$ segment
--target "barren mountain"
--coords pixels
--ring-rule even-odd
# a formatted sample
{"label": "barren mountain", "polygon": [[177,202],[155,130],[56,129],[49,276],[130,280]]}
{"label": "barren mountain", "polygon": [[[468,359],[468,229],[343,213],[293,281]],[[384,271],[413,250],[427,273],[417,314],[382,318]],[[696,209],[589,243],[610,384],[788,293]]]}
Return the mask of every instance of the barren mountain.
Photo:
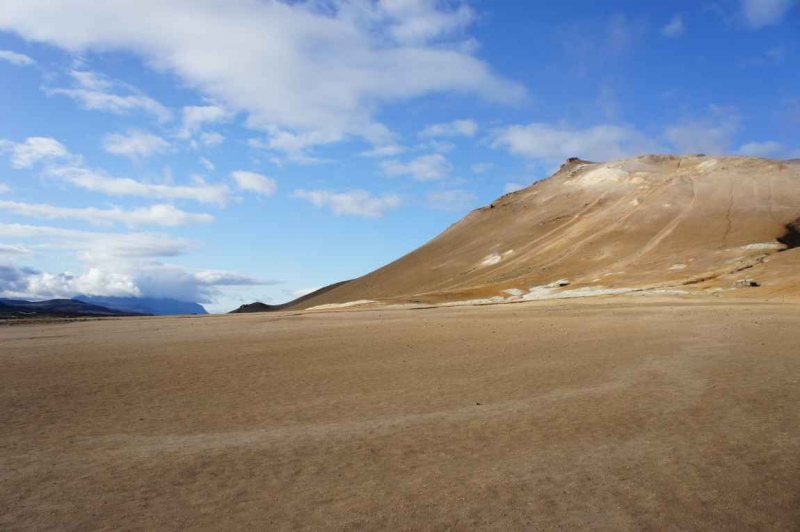
{"label": "barren mountain", "polygon": [[798,219],[800,215],[800,162],[741,157],[695,156],[645,156],[608,163],[593,163],[571,158],[552,176],[525,189],[501,197],[487,207],[477,209],[421,248],[374,272],[329,291],[288,305],[288,309],[351,307],[372,304],[487,302],[573,297],[630,292],[657,293],[717,293],[723,296],[800,298],[800,251],[798,247]]}

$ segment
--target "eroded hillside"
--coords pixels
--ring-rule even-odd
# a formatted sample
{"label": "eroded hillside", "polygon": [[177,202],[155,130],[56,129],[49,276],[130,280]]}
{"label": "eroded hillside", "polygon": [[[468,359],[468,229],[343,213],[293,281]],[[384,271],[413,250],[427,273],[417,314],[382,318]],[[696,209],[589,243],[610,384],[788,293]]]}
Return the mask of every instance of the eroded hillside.
{"label": "eroded hillside", "polygon": [[[579,296],[637,290],[684,292],[715,292],[726,295],[798,297],[800,293],[800,251],[791,248],[797,245],[797,221],[800,216],[800,161],[776,161],[747,157],[669,156],[646,156],[609,163],[591,163],[579,160],[568,160],[555,175],[526,189],[503,196],[490,205],[474,211],[423,247],[364,277],[294,305],[298,308],[371,302],[388,303],[437,303],[489,299],[494,301]],[[738,290],[736,282],[748,279],[760,285],[757,290]]]}

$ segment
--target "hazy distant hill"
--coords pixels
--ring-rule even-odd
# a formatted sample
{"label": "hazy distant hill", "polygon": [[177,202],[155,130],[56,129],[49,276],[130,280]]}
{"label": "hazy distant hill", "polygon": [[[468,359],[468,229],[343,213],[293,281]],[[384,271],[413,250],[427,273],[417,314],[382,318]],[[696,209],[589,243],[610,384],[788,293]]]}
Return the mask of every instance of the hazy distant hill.
{"label": "hazy distant hill", "polygon": [[0,315],[21,316],[64,316],[68,317],[81,316],[108,316],[141,315],[146,313],[114,309],[73,299],[58,299],[42,301],[31,301],[0,298]]}
{"label": "hazy distant hill", "polygon": [[192,302],[185,302],[172,299],[150,298],[120,297],[90,296],[78,296],[74,299],[81,301],[104,306],[121,311],[141,313],[156,315],[175,315],[208,314],[206,310],[202,305]]}

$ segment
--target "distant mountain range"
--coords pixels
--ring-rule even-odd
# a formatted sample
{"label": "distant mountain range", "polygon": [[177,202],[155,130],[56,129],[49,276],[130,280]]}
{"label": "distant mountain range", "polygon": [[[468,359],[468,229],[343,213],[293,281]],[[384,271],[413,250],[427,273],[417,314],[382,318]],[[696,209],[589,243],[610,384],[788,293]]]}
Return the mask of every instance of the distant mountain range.
{"label": "distant mountain range", "polygon": [[169,299],[116,297],[78,296],[72,299],[57,299],[42,301],[31,301],[0,298],[0,316],[26,317],[47,316],[72,317],[124,316],[167,315],[176,315],[207,314],[205,308],[200,304]]}
{"label": "distant mountain range", "polygon": [[0,298],[0,316],[27,317],[45,316],[76,317],[119,316],[145,315],[141,313],[114,309],[73,299],[58,299],[33,302],[29,301]]}
{"label": "distant mountain range", "polygon": [[99,296],[85,296],[76,296],[75,300],[105,307],[119,311],[155,315],[161,316],[168,315],[185,315],[200,314],[204,315],[208,313],[203,306],[197,303],[180,301],[172,299],[160,298],[111,297]]}

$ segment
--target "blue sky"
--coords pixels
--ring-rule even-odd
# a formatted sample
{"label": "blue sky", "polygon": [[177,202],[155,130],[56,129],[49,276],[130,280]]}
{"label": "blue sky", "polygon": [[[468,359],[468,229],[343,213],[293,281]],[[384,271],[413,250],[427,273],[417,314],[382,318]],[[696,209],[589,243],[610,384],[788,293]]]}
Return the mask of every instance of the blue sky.
{"label": "blue sky", "polygon": [[800,4],[793,0],[547,2],[399,0],[328,0],[281,2],[264,0],[143,0],[133,1],[3,0],[0,19],[0,296],[36,298],[69,297],[76,294],[169,297],[202,302],[210,311],[225,311],[254,300],[277,303],[330,283],[362,275],[422,245],[472,209],[548,175],[570,156],[603,161],[650,152],[740,154],[780,158],[800,157]]}

